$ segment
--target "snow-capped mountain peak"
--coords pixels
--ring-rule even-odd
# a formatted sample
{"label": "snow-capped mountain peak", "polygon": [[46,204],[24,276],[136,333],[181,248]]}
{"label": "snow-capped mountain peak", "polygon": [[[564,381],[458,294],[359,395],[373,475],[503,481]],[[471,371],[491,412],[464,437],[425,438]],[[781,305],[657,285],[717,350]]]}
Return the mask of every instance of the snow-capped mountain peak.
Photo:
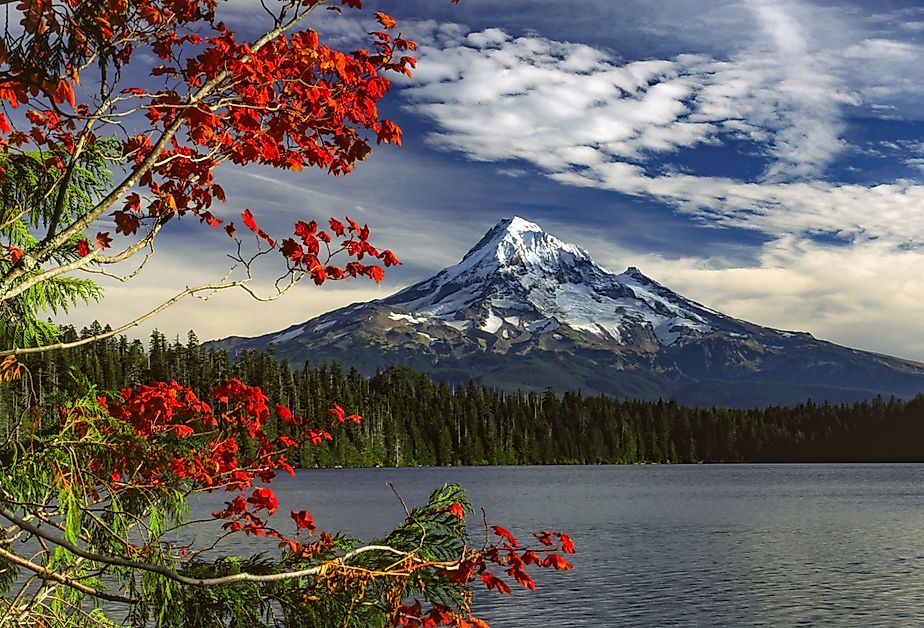
{"label": "snow-capped mountain peak", "polygon": [[577,332],[619,343],[646,337],[648,344],[671,344],[687,332],[700,334],[713,330],[707,319],[711,312],[679,296],[646,277],[634,266],[619,276],[596,264],[586,251],[545,232],[539,225],[518,217],[501,220],[455,265],[445,269],[430,279],[410,287],[387,299],[385,303],[400,307],[415,316],[445,322],[460,330],[478,330],[507,339],[553,332],[564,324]]}
{"label": "snow-capped mountain peak", "polygon": [[485,272],[494,272],[500,268],[515,266],[529,266],[550,267],[558,264],[563,254],[569,258],[590,259],[588,254],[577,246],[563,242],[554,236],[545,232],[539,225],[519,217],[515,216],[500,221],[465,255],[460,263],[445,270],[451,275],[465,272],[476,266],[482,266]]}

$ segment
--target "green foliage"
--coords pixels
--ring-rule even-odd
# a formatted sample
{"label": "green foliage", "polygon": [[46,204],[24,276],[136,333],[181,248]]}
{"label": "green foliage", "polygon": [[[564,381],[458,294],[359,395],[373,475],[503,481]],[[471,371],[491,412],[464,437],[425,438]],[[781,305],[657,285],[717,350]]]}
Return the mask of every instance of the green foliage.
{"label": "green foliage", "polygon": [[[374,575],[393,568],[399,559],[392,551],[363,551],[348,561],[348,568],[332,568],[324,574],[267,583],[240,582],[212,587],[178,587],[155,576],[151,577],[152,588],[145,595],[145,606],[138,608],[138,617],[156,615],[155,625],[167,628],[254,627],[271,625],[274,612],[281,624],[290,627],[363,627],[385,625],[388,621],[387,600],[418,596],[430,602],[458,608],[470,604],[471,594],[467,586],[449,581],[437,570],[421,570],[405,577],[382,578]],[[456,503],[470,510],[470,504],[459,486],[446,485],[432,492],[426,505],[413,508],[403,523],[385,537],[371,541],[370,546],[387,547],[410,554],[427,561],[452,562],[466,553],[468,535],[460,520],[448,511]],[[214,578],[242,573],[271,574],[309,569],[321,562],[331,561],[360,547],[359,540],[339,536],[332,540],[332,546],[306,560],[288,551],[278,563],[260,556],[245,558],[225,556],[214,561],[194,560],[183,567],[182,574],[202,578]]]}
{"label": "green foliage", "polygon": [[[0,556],[0,591],[8,591],[19,576],[20,572],[19,567],[13,563],[6,560]],[[4,548],[8,546],[10,542],[5,531],[0,528],[0,548]],[[2,612],[2,606],[0,606],[0,612]]]}
{"label": "green foliage", "polygon": [[[4,180],[0,190],[0,233],[11,247],[23,250],[33,247],[59,224],[68,224],[91,209],[111,185],[110,163],[117,157],[118,144],[112,139],[99,139],[80,154],[70,173],[50,164],[54,158],[67,159],[66,150],[0,154],[0,168],[4,173]],[[100,288],[91,280],[59,276],[46,279],[5,302],[0,310],[0,343],[9,349],[43,345],[55,340],[58,334],[56,327],[43,318],[49,314],[67,313],[74,305],[100,299]],[[59,265],[78,259],[77,239],[56,249],[49,261]],[[15,263],[12,255],[0,258],[0,274],[5,274]],[[17,286],[41,273],[41,265],[18,279]]]}
{"label": "green foliage", "polygon": [[[139,624],[144,617],[153,617],[157,626],[174,628],[187,627],[194,628],[216,626],[228,626],[232,628],[257,627],[263,625],[263,618],[270,613],[270,598],[266,597],[265,586],[250,582],[242,582],[210,587],[184,587],[152,573],[145,584],[147,589],[142,597],[144,601],[135,611],[135,622]],[[224,556],[212,562],[193,560],[182,569],[184,575],[202,578],[212,578],[238,574],[243,571],[256,574],[267,574],[279,572],[279,566],[261,556],[242,558],[234,556]]]}

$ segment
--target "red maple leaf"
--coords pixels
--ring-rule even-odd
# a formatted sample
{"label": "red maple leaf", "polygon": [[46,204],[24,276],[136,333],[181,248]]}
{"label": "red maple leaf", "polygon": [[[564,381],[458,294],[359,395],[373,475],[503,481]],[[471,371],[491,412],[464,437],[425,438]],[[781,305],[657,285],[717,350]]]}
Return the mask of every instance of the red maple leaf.
{"label": "red maple leaf", "polygon": [[526,573],[518,569],[513,568],[506,571],[507,573],[513,577],[520,584],[530,590],[535,590],[536,586],[535,581]]}
{"label": "red maple leaf", "polygon": [[278,506],[278,501],[275,494],[271,489],[263,488],[257,488],[252,491],[251,497],[246,501],[254,505],[256,512],[264,508],[270,514],[274,513]]}
{"label": "red maple leaf", "polygon": [[482,575],[481,579],[488,589],[488,590],[492,590],[496,588],[499,593],[506,594],[511,594],[511,589],[507,584],[495,576],[488,572],[487,572]]}
{"label": "red maple leaf", "polygon": [[569,570],[574,568],[567,560],[556,554],[549,554],[544,560],[542,566],[545,567],[552,567],[557,570]]}
{"label": "red maple leaf", "polygon": [[496,534],[504,539],[514,548],[519,548],[519,545],[516,539],[511,533],[501,526],[496,525],[491,527]]}
{"label": "red maple leaf", "polygon": [[284,435],[278,437],[276,441],[281,447],[290,448],[297,446],[299,444],[295,440],[288,436]]}
{"label": "red maple leaf", "polygon": [[16,264],[23,256],[25,252],[21,249],[13,246],[3,246],[9,252],[11,261],[12,264]]}
{"label": "red maple leaf", "polygon": [[175,425],[172,429],[175,434],[180,438],[186,438],[194,434],[194,429],[187,425]]}
{"label": "red maple leaf", "polygon": [[111,247],[112,238],[109,234],[109,232],[98,232],[95,238],[95,244],[96,248],[101,249],[105,249]]}
{"label": "red maple leaf", "polygon": [[464,519],[465,515],[465,510],[462,504],[458,503],[455,503],[446,509],[446,513],[447,512],[457,517],[460,521]]}
{"label": "red maple leaf", "polygon": [[286,423],[292,423],[294,419],[293,415],[290,409],[280,404],[276,404],[275,408],[278,416]]}
{"label": "red maple leaf", "polygon": [[333,232],[339,237],[344,236],[345,232],[345,228],[343,223],[333,218],[329,218],[329,223]]}
{"label": "red maple leaf", "polygon": [[396,265],[400,265],[401,263],[396,257],[391,250],[385,249],[379,256],[383,261],[384,265],[387,267]]}
{"label": "red maple leaf", "polygon": [[303,511],[291,512],[291,516],[298,528],[305,529],[312,533],[314,532],[316,528],[313,518],[308,511],[302,510]]}
{"label": "red maple leaf", "polygon": [[533,565],[541,566],[542,560],[536,552],[530,550],[522,553],[521,559],[524,565],[535,564]]}
{"label": "red maple leaf", "polygon": [[293,238],[287,238],[282,243],[281,251],[282,255],[291,261],[296,263],[303,257],[303,249]]}
{"label": "red maple leaf", "polygon": [[259,228],[256,223],[254,219],[253,215],[250,209],[246,209],[241,213],[245,226],[253,232],[256,233]]}
{"label": "red maple leaf", "polygon": [[329,414],[333,415],[335,424],[339,424],[344,422],[345,418],[345,412],[342,407],[335,403],[328,411]]}
{"label": "red maple leaf", "polygon": [[371,278],[377,283],[381,282],[384,276],[384,272],[382,268],[377,266],[369,266],[367,271],[367,275]]}
{"label": "red maple leaf", "polygon": [[386,29],[390,29],[396,26],[397,22],[392,17],[380,11],[375,13],[376,18],[379,23]]}
{"label": "red maple leaf", "polygon": [[120,233],[126,235],[132,235],[137,232],[140,226],[139,218],[134,214],[124,210],[114,212],[111,214],[115,217],[116,227],[116,233]]}

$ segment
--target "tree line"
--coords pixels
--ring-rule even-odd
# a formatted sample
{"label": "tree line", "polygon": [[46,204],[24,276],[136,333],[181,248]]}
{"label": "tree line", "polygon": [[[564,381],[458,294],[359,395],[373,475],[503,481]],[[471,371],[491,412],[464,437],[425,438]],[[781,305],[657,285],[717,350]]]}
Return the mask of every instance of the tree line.
{"label": "tree line", "polygon": [[[911,400],[877,399],[846,406],[809,402],[792,407],[773,407],[749,410],[686,407],[669,400],[652,402],[583,395],[579,392],[511,393],[470,384],[452,387],[408,368],[398,367],[367,377],[337,364],[305,364],[295,368],[269,351],[247,351],[233,358],[224,350],[204,349],[192,330],[185,339],[169,339],[155,330],[147,344],[121,336],[79,348],[44,353],[23,361],[32,376],[0,385],[0,436],[10,432],[34,399],[47,411],[91,384],[104,391],[159,380],[176,380],[204,396],[214,383],[233,376],[263,389],[272,402],[286,405],[294,412],[326,425],[328,409],[334,402],[363,417],[362,423],[341,428],[330,443],[302,449],[296,463],[304,467],[430,465],[752,462],[924,461],[924,395]],[[64,329],[64,341],[98,335],[107,329],[96,323],[82,330]],[[287,434],[288,425],[274,417],[266,431],[273,436]]]}

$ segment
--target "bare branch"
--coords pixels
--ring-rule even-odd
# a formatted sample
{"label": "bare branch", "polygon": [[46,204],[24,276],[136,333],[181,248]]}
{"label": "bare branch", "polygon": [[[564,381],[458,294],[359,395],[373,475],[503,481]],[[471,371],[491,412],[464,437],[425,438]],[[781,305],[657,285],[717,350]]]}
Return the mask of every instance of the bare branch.
{"label": "bare branch", "polygon": [[163,216],[153,227],[151,231],[143,238],[116,255],[110,256],[103,255],[99,249],[92,250],[89,254],[62,265],[49,269],[26,280],[19,283],[6,294],[0,301],[1,302],[8,300],[47,280],[73,271],[80,270],[92,262],[103,264],[111,264],[123,261],[132,256],[142,249],[151,244],[160,229],[171,219],[172,215]]}
{"label": "bare branch", "polygon": [[406,503],[392,482],[388,482],[387,484],[397,497],[401,504],[405,512],[406,516],[406,520],[410,521],[411,517],[410,512]]}
{"label": "bare branch", "polygon": [[6,349],[0,350],[0,357],[8,355],[20,355],[38,353],[56,350],[73,348],[96,342],[122,333],[142,323],[187,296],[194,295],[204,292],[215,292],[231,288],[238,288],[246,292],[254,299],[263,302],[268,302],[278,299],[292,287],[294,283],[268,296],[262,296],[256,292],[245,283],[247,280],[224,283],[207,284],[191,288],[187,288],[165,302],[132,321],[110,331],[76,341],[56,343],[42,346],[17,349]]}
{"label": "bare branch", "polygon": [[[14,523],[21,528],[34,535],[66,549],[75,555],[94,562],[130,568],[157,574],[186,585],[201,587],[215,586],[245,581],[265,583],[319,575],[337,566],[347,566],[346,562],[357,556],[371,552],[389,553],[401,557],[412,557],[410,553],[382,545],[370,545],[355,549],[332,561],[301,570],[269,574],[254,574],[245,572],[214,578],[195,578],[183,575],[168,567],[135,561],[118,557],[99,554],[80,548],[57,534],[50,533],[32,524],[5,508],[0,506],[0,515]],[[445,569],[450,569],[458,561],[446,561]]]}
{"label": "bare branch", "polygon": [[61,574],[50,570],[4,549],[0,548],[0,558],[36,573],[40,578],[53,581],[67,586],[90,596],[109,601],[132,604],[136,603],[140,600],[99,591]]}
{"label": "bare branch", "polygon": [[126,275],[120,275],[116,273],[107,271],[97,268],[85,268],[81,269],[82,272],[101,275],[124,283],[132,279],[140,273],[154,254],[154,248],[152,244],[149,251],[135,269],[130,273]]}

